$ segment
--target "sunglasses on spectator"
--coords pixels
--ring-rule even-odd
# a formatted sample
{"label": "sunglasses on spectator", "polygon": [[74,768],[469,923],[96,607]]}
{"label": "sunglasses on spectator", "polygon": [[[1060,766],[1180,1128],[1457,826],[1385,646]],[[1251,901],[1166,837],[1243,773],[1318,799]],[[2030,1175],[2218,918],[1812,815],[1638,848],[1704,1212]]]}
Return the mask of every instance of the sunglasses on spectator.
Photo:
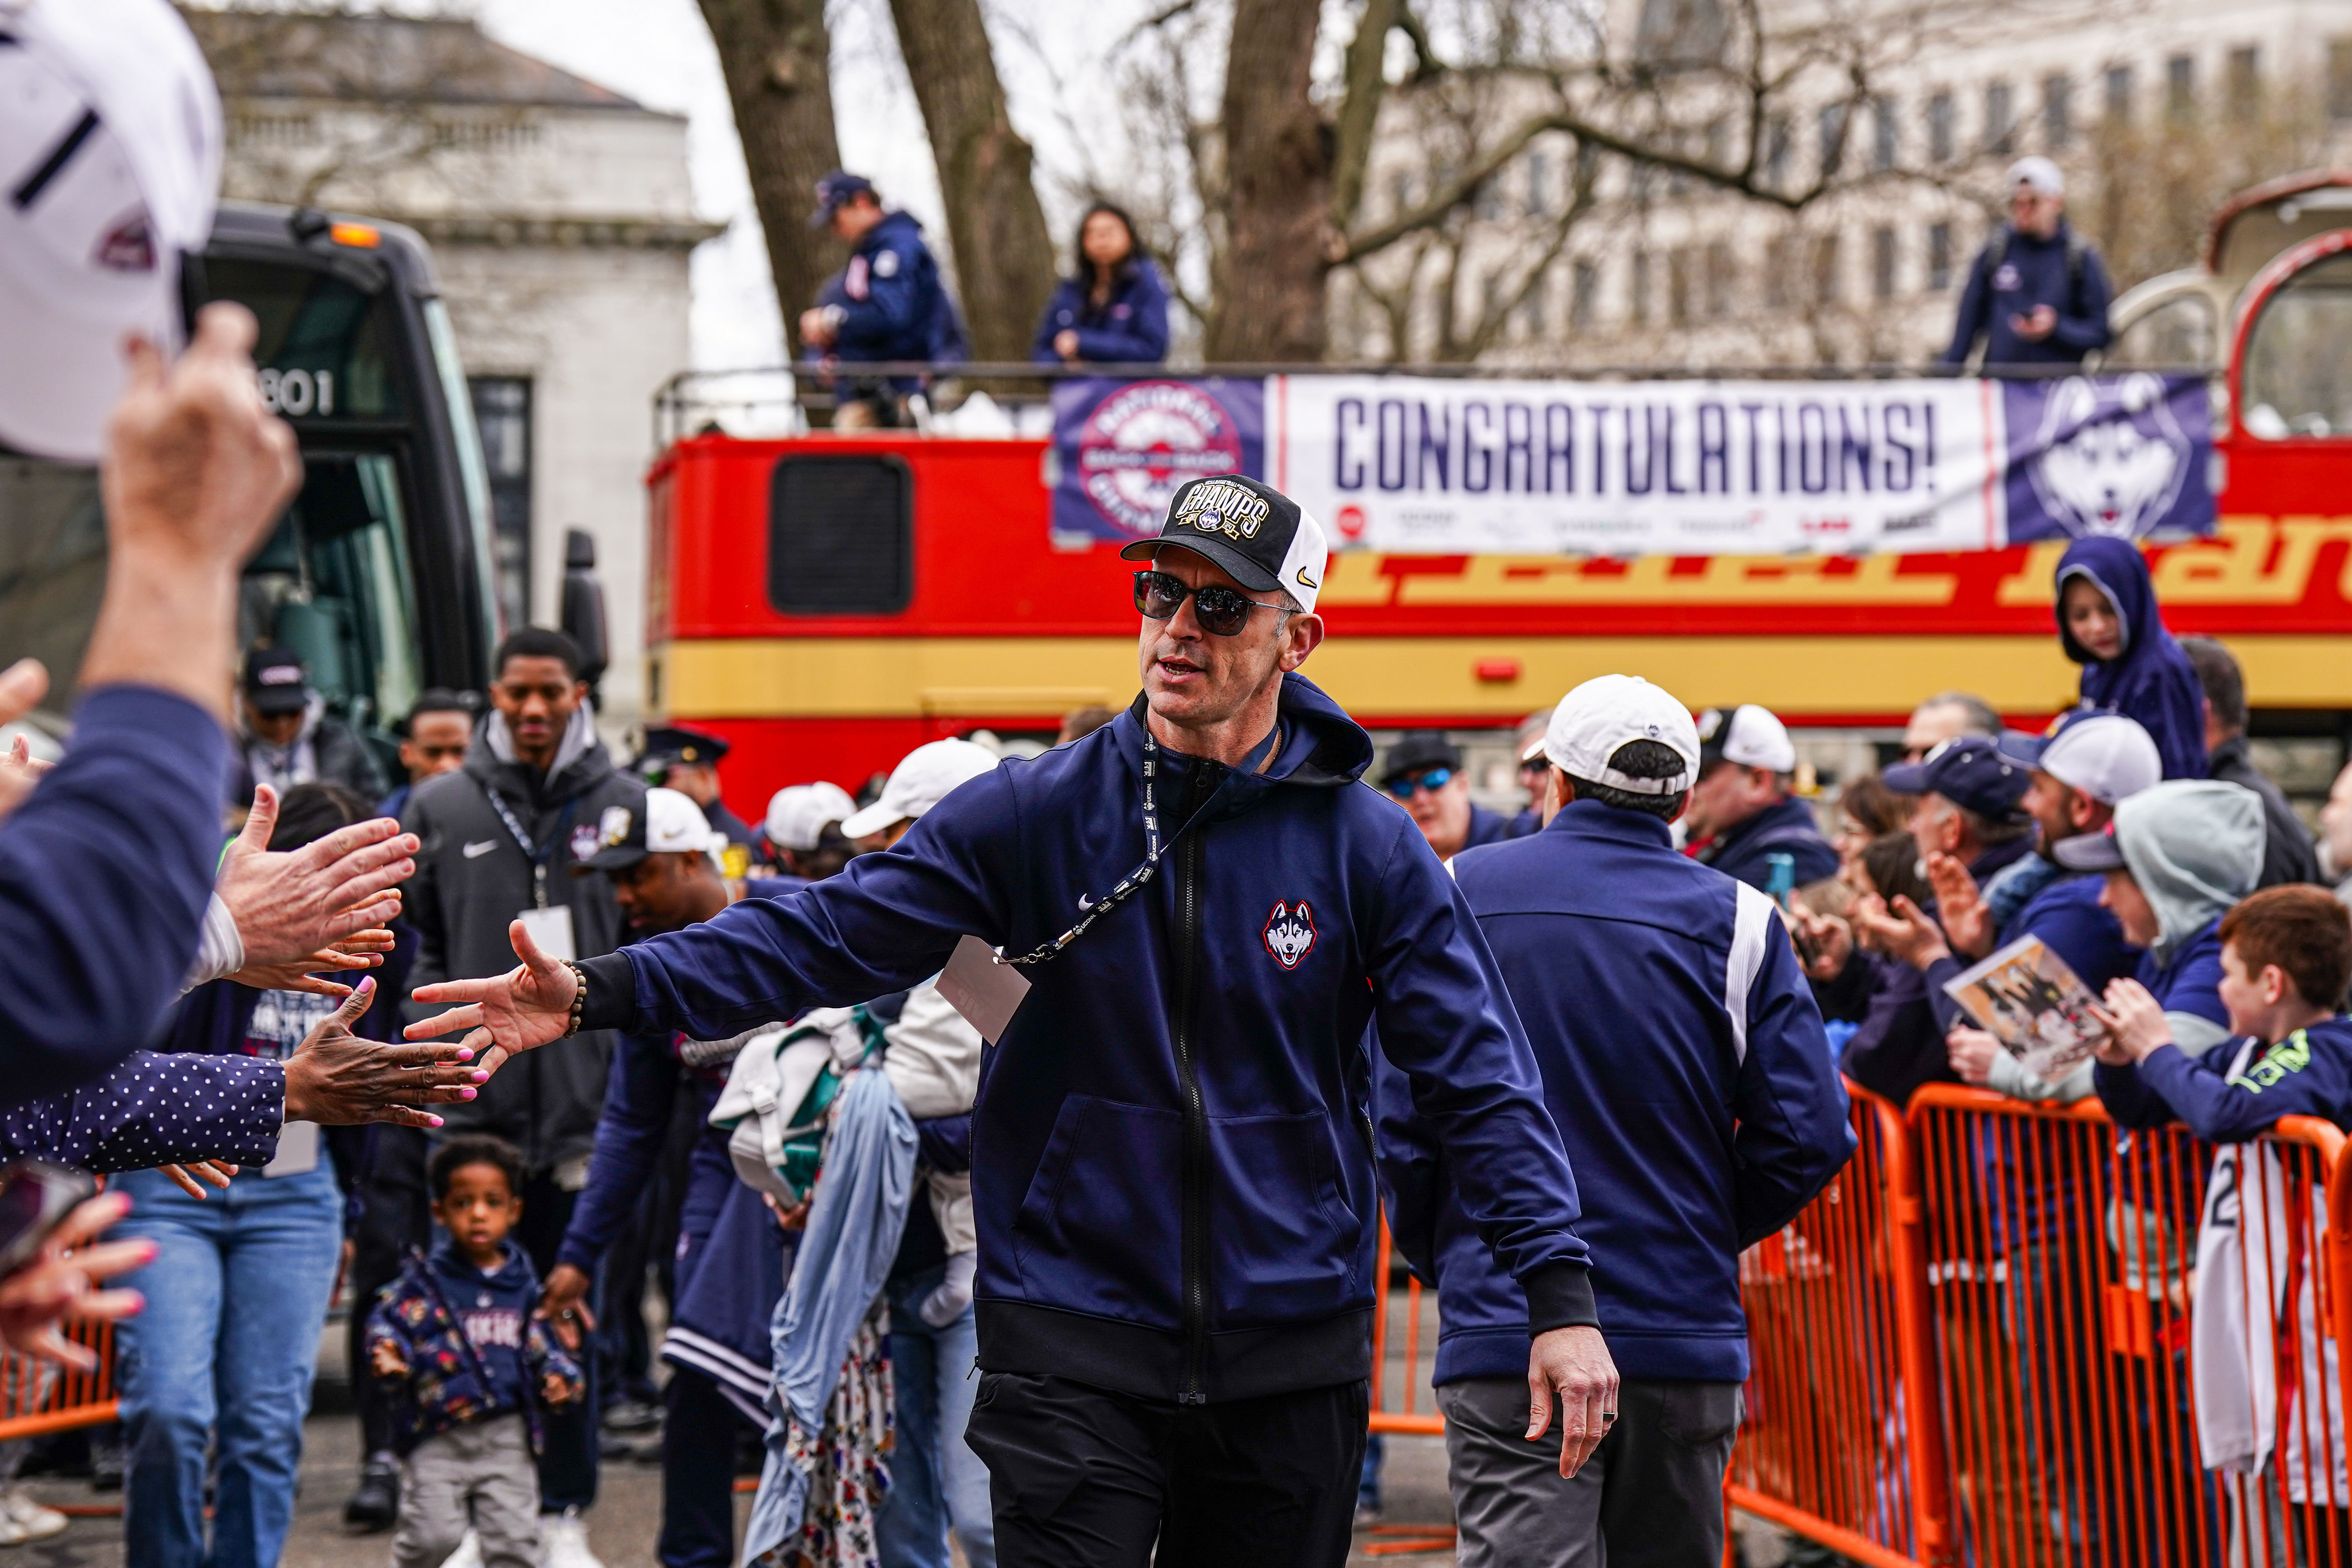
{"label": "sunglasses on spectator", "polygon": [[1291,614],[1291,606],[1253,600],[1237,590],[1214,584],[1193,588],[1173,574],[1155,570],[1134,573],[1134,605],[1139,613],[1151,620],[1168,620],[1179,611],[1187,597],[1193,598],[1195,618],[1205,632],[1223,637],[1237,636],[1245,628],[1250,612],[1261,607]]}
{"label": "sunglasses on spectator", "polygon": [[1402,802],[1410,800],[1416,792],[1424,789],[1433,793],[1445,787],[1454,776],[1454,769],[1440,766],[1416,774],[1402,775],[1388,781],[1382,787],[1396,799]]}

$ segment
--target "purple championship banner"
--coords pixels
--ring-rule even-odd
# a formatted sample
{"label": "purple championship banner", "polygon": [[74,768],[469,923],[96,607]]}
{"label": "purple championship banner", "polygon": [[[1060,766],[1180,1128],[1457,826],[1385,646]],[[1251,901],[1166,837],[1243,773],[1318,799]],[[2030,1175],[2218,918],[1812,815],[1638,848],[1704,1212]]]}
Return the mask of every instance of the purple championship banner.
{"label": "purple championship banner", "polygon": [[[1107,393],[1076,396],[1056,429],[1065,461],[1055,526],[1078,528],[1079,499],[1099,518],[1108,497],[1132,498],[1116,531],[1084,523],[1099,536],[1130,538],[1146,530],[1150,488],[1141,476],[1238,458],[1325,522],[1337,547],[1423,554],[1757,555],[1975,551],[2083,535],[2209,534],[2214,527],[2210,410],[2201,378],[2134,374],[2017,381],[1951,377],[1839,381],[1533,382],[1338,374],[1270,377],[1262,398],[1265,468],[1237,437],[1210,436],[1213,415],[1170,415],[1144,389],[1192,384],[1137,384],[1123,390],[1138,403],[1106,420]],[[1118,437],[1165,426],[1181,432],[1181,441]],[[1226,383],[1214,401],[1238,404]]]}
{"label": "purple championship banner", "polygon": [[1064,381],[1054,387],[1055,452],[1059,471],[1052,500],[1051,528],[1055,539],[1110,541],[1122,544],[1158,533],[1171,491],[1192,478],[1234,474],[1264,477],[1264,383],[1256,380],[1167,378],[1135,381],[1097,378]]}

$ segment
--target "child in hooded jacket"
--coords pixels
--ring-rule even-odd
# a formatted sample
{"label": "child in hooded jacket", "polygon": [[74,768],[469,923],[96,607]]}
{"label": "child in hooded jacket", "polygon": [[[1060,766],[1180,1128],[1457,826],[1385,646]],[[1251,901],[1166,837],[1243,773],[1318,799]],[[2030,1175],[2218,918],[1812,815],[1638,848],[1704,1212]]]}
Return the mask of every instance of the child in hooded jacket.
{"label": "child in hooded jacket", "polygon": [[452,1138],[436,1151],[427,1169],[435,1217],[448,1235],[428,1256],[415,1254],[402,1276],[384,1290],[368,1321],[367,1351],[371,1373],[391,1387],[396,1409],[394,1447],[404,1468],[393,1551],[394,1568],[438,1568],[471,1530],[478,1536],[484,1568],[538,1568],[541,1560],[540,1491],[535,1458],[540,1444],[540,1409],[578,1400],[584,1387],[580,1369],[544,1322],[533,1317],[541,1289],[530,1259],[508,1237],[520,1215],[521,1162],[513,1146],[486,1134]]}
{"label": "child in hooded jacket", "polygon": [[2116,710],[2141,723],[2158,745],[2165,779],[2203,779],[2208,775],[2202,687],[2185,652],[2164,626],[2146,558],[2131,540],[2093,536],[2074,542],[2061,559],[2055,580],[2058,634],[2066,657],[2083,667],[2079,694],[2082,706]]}

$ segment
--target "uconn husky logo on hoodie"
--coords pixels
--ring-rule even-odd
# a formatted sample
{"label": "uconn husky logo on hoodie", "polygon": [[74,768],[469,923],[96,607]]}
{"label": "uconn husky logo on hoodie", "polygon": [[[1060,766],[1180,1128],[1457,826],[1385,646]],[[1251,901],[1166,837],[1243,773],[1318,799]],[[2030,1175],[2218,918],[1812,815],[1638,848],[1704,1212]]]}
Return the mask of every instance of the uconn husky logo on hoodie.
{"label": "uconn husky logo on hoodie", "polygon": [[1313,947],[1316,938],[1310,908],[1303,900],[1294,910],[1280,900],[1274,906],[1263,932],[1263,938],[1267,950],[1286,970],[1295,969]]}

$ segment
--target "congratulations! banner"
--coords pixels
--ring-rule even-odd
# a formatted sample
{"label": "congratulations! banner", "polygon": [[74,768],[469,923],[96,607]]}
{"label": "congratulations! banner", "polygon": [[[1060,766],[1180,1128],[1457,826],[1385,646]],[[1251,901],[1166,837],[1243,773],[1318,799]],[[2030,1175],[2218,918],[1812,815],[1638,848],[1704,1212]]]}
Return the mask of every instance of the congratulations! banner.
{"label": "congratulations! banner", "polygon": [[2210,422],[2202,379],[2135,374],[2023,382],[1964,379],[1633,383],[1523,382],[1335,375],[1272,377],[1265,385],[1265,477],[1327,523],[1336,545],[1402,553],[1760,554],[1968,551],[2091,533],[2210,532]]}

